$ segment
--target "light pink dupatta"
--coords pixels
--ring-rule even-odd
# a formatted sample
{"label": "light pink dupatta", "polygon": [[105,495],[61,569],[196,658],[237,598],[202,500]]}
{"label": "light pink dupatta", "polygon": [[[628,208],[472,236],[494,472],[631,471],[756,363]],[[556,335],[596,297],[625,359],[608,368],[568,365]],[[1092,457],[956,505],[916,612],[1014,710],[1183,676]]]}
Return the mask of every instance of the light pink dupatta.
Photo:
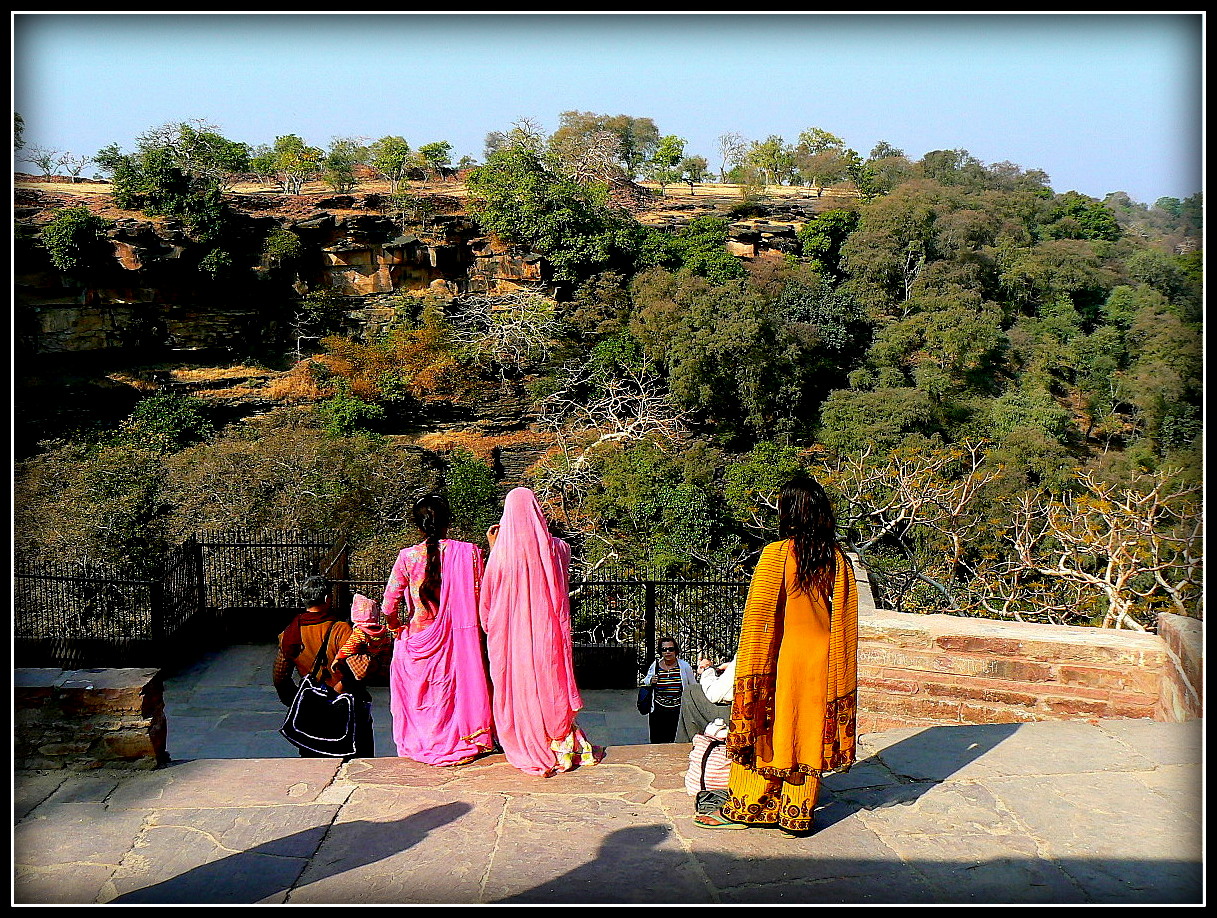
{"label": "light pink dupatta", "polygon": [[393,731],[398,754],[426,764],[449,765],[464,763],[493,747],[490,700],[477,615],[477,580],[480,573],[480,548],[470,543],[445,539],[441,559],[442,581],[438,613],[431,623],[413,635],[406,628],[394,645],[390,678]]}
{"label": "light pink dupatta", "polygon": [[487,560],[480,613],[486,636],[493,692],[492,702],[496,735],[508,762],[525,773],[545,776],[593,761],[592,748],[574,722],[583,702],[574,679],[568,586],[570,546],[551,535],[535,495],[526,488],[516,488],[507,495],[497,540]]}

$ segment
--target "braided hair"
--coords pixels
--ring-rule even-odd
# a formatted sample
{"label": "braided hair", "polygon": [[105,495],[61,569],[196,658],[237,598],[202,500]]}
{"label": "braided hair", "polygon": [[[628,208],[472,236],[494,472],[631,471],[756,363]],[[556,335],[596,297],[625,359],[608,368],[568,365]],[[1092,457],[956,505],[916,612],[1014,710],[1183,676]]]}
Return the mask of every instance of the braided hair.
{"label": "braided hair", "polygon": [[417,501],[413,509],[413,516],[416,524],[425,537],[427,556],[424,579],[419,589],[419,595],[424,604],[434,609],[438,608],[442,577],[441,573],[440,540],[446,537],[450,523],[451,513],[447,500],[442,495],[428,495]]}
{"label": "braided hair", "polygon": [[795,589],[809,593],[814,586],[830,596],[837,562],[836,517],[829,498],[819,483],[808,475],[799,475],[787,483],[780,492],[778,506],[780,537],[792,539],[796,564]]}

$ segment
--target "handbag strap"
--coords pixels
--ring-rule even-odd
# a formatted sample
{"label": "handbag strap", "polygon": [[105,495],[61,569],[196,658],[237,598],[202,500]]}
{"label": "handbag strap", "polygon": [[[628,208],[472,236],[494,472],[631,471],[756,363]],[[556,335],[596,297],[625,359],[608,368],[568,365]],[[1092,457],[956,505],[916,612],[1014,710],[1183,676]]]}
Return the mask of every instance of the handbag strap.
{"label": "handbag strap", "polygon": [[701,791],[707,790],[705,783],[705,777],[706,769],[710,755],[716,747],[724,744],[723,740],[714,738],[710,738],[702,757],[700,773],[699,778]]}
{"label": "handbag strap", "polygon": [[327,655],[331,634],[338,621],[332,621],[327,631],[324,639],[319,649],[312,668],[311,675],[314,680],[320,679],[320,673],[322,668],[329,669]]}

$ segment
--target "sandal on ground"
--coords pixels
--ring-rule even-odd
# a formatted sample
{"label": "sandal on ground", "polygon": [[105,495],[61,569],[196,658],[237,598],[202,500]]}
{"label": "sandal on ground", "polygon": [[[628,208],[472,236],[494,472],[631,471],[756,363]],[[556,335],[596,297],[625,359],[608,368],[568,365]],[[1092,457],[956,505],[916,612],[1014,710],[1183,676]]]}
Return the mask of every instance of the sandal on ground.
{"label": "sandal on ground", "polygon": [[696,815],[695,822],[699,827],[710,829],[744,829],[748,827],[744,824],[730,820],[723,816],[720,811]]}

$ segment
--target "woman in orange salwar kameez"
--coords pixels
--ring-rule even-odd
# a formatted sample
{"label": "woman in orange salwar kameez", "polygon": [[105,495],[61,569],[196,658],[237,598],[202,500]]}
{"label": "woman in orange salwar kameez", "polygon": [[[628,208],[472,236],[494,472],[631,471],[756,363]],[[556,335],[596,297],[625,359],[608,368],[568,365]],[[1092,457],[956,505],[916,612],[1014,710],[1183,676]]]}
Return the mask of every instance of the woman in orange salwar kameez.
{"label": "woman in orange salwar kameez", "polygon": [[745,609],[736,666],[732,715],[727,747],[731,763],[727,801],[718,812],[697,816],[698,826],[715,829],[774,826],[796,835],[810,832],[822,775],[848,768],[855,759],[857,624],[857,595],[851,564],[835,540],[835,514],[820,484],[804,475],[784,487],[779,498],[779,525],[783,540],[766,546],[754,572]]}

